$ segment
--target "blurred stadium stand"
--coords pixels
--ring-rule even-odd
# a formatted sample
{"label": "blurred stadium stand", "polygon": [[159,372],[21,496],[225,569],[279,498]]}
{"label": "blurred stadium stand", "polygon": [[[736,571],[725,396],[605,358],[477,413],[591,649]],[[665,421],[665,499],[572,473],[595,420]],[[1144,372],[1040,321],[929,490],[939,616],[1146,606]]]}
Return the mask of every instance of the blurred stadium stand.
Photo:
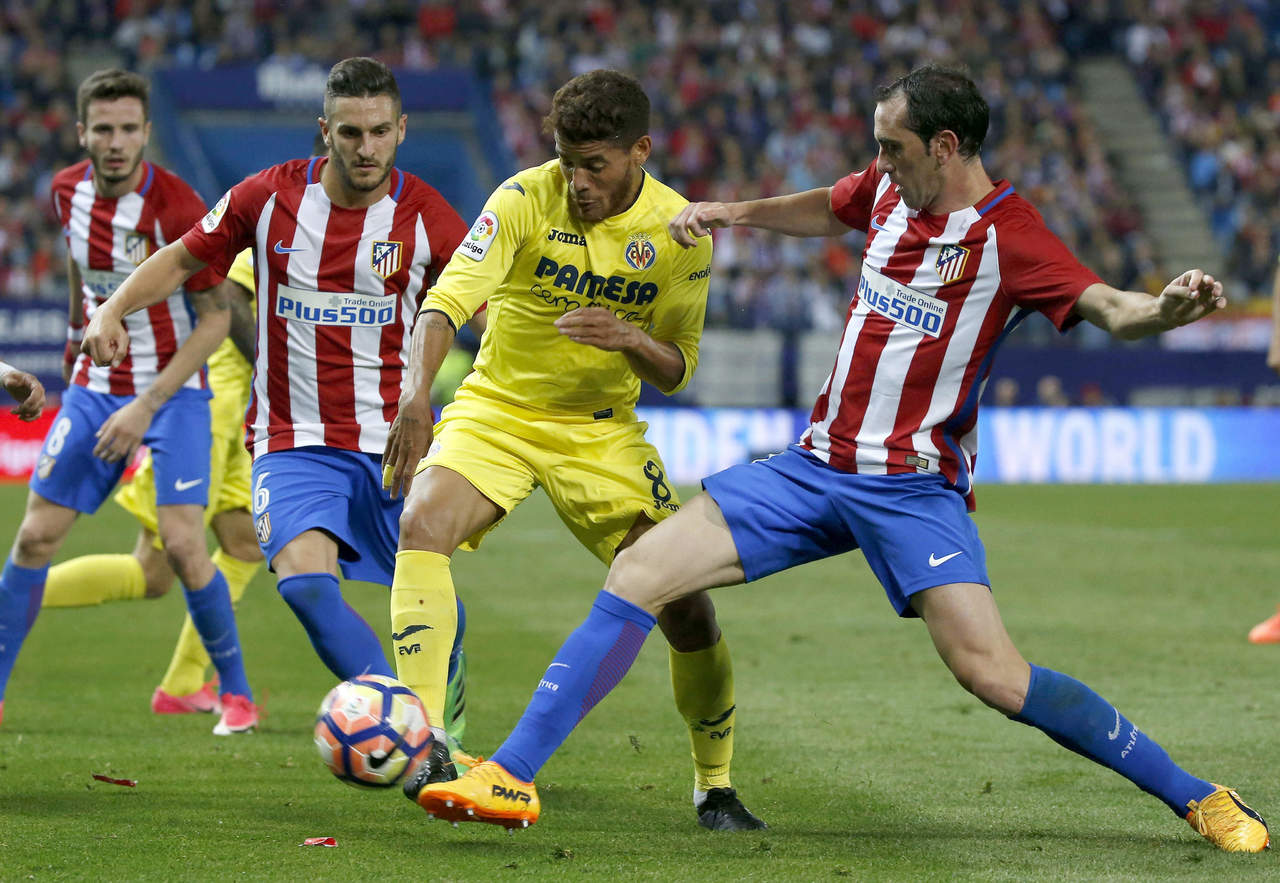
{"label": "blurred stadium stand", "polygon": [[[72,102],[77,81],[94,68],[116,64],[147,72],[156,86],[154,156],[184,175],[210,200],[247,173],[308,150],[327,66],[344,55],[372,54],[397,68],[411,123],[399,164],[433,182],[468,217],[502,176],[551,155],[538,126],[555,86],[578,72],[609,65],[638,74],[654,101],[652,172],[696,200],[749,198],[828,184],[872,159],[871,90],[927,59],[968,65],[992,105],[992,129],[983,157],[990,173],[1010,179],[1082,258],[1112,284],[1154,290],[1190,261],[1203,260],[1230,280],[1233,307],[1224,315],[1154,342],[1120,346],[1086,326],[1062,338],[1045,322],[1027,322],[995,365],[1028,402],[1043,375],[1058,377],[1067,400],[1275,403],[1279,397],[1259,353],[1270,337],[1264,295],[1280,246],[1280,6],[1259,0],[1051,0],[1043,5],[1006,0],[708,0],[702,4],[488,0],[454,5],[443,0],[278,0],[28,0],[0,8],[0,327],[6,355],[42,370],[63,339],[52,317],[65,299],[64,249],[47,205],[51,172],[78,159]],[[718,234],[705,350],[699,375],[683,400],[709,404],[807,404],[827,371],[857,268],[861,237],[803,242],[738,230]]]}

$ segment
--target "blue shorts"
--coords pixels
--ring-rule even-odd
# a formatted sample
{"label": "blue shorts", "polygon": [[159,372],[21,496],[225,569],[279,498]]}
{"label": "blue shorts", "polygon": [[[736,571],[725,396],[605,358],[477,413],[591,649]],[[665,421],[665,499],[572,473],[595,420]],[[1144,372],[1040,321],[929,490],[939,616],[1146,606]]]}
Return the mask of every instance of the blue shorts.
{"label": "blue shorts", "polygon": [[[45,499],[83,513],[95,513],[128,466],[125,460],[109,463],[93,455],[98,430],[111,414],[132,401],[135,397],[98,393],[74,384],[62,396],[62,407],[46,436],[29,487]],[[150,448],[154,465],[157,505],[195,504],[204,507],[208,499],[211,445],[211,422],[208,390],[182,388],[166,401],[155,414],[142,441]]]}
{"label": "blue shorts", "polygon": [[394,571],[403,498],[393,501],[382,487],[381,459],[377,455],[318,446],[267,453],[256,458],[252,466],[253,513],[257,537],[267,561],[271,563],[286,544],[307,530],[322,530],[338,542],[340,567],[345,578],[391,585]]}
{"label": "blue shorts", "polygon": [[985,563],[985,552],[962,495],[946,486],[946,479],[937,474],[861,475],[836,470],[797,446],[766,459],[732,467],[703,479],[703,486],[725,515],[748,582],[791,567],[860,548],[899,616],[915,616],[909,596],[926,589],[956,582],[990,585]]}

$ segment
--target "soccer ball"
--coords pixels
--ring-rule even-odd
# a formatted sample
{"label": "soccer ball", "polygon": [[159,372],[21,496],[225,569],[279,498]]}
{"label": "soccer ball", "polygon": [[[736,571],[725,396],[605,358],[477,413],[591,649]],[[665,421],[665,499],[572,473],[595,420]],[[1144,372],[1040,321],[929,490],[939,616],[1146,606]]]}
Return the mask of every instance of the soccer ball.
{"label": "soccer ball", "polygon": [[353,786],[392,787],[407,776],[430,751],[433,739],[425,709],[416,694],[404,684],[390,677],[367,674],[340,683],[327,694],[319,709],[314,730],[314,742],[324,762],[337,778]]}

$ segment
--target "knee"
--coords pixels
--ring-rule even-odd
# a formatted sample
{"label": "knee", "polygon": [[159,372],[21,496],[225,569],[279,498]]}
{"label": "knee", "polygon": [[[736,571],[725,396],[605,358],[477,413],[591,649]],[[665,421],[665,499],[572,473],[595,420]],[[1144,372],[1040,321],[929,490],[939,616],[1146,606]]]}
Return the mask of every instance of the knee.
{"label": "knee", "polygon": [[213,569],[209,560],[207,547],[203,536],[190,535],[182,530],[162,537],[166,557],[169,564],[182,582],[193,589],[204,584],[202,571]]}
{"label": "knee", "polygon": [[1012,662],[975,654],[947,661],[949,666],[958,683],[989,707],[1007,714],[1016,714],[1023,705],[1029,680],[1029,670],[1023,662],[1020,667]]}
{"label": "knee", "polygon": [[24,519],[16,536],[13,549],[15,564],[26,567],[38,567],[49,563],[61,542],[61,537],[37,521]]}
{"label": "knee", "polygon": [[711,647],[720,639],[720,633],[713,604],[705,591],[667,604],[658,614],[658,623],[668,643],[678,652],[691,652]]}
{"label": "knee", "polygon": [[458,543],[452,536],[452,531],[446,521],[446,513],[440,512],[440,507],[430,505],[426,499],[412,495],[407,499],[399,520],[400,537],[398,546],[402,550],[415,550],[435,552],[449,556],[456,550]]}
{"label": "knee", "polygon": [[662,582],[655,578],[654,569],[645,564],[642,553],[638,553],[633,546],[622,550],[616,555],[606,578],[605,590],[647,610],[658,615],[667,605],[662,597]]}

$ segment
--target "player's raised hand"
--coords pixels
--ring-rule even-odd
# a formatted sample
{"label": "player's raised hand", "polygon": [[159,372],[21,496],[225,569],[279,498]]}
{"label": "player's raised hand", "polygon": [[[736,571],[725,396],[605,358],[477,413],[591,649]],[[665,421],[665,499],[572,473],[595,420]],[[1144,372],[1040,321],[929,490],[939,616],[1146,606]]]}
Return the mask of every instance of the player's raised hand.
{"label": "player's raised hand", "polygon": [[430,448],[433,438],[433,421],[430,401],[413,400],[401,402],[397,414],[390,428],[382,460],[383,468],[383,486],[394,500],[409,493],[417,466]]}
{"label": "player's raised hand", "polygon": [[694,247],[697,238],[708,235],[713,228],[731,227],[732,221],[728,207],[722,202],[699,202],[686,205],[674,219],[669,222],[668,227],[671,237],[684,248]]}
{"label": "player's raised hand", "polygon": [[1226,306],[1222,283],[1199,269],[1192,269],[1181,274],[1169,283],[1159,295],[1158,309],[1162,318],[1170,328],[1185,325]]}
{"label": "player's raised hand", "polygon": [[104,304],[95,310],[87,326],[81,346],[81,351],[89,355],[96,365],[117,367],[122,362],[128,353],[129,345],[129,337],[122,320]]}
{"label": "player's raised hand", "polygon": [[12,368],[5,372],[0,382],[8,393],[16,400],[17,404],[11,408],[11,412],[27,423],[39,417],[45,404],[45,391],[39,380],[33,375],[15,368]]}
{"label": "player's raised hand", "polygon": [[641,330],[617,317],[607,308],[590,306],[573,310],[558,318],[554,323],[559,333],[580,344],[593,346],[606,351],[616,352],[634,348],[638,343],[638,335],[645,334]]}
{"label": "player's raised hand", "polygon": [[107,462],[131,461],[148,429],[155,412],[147,402],[145,396],[139,396],[108,416],[95,435],[97,441],[92,453]]}

